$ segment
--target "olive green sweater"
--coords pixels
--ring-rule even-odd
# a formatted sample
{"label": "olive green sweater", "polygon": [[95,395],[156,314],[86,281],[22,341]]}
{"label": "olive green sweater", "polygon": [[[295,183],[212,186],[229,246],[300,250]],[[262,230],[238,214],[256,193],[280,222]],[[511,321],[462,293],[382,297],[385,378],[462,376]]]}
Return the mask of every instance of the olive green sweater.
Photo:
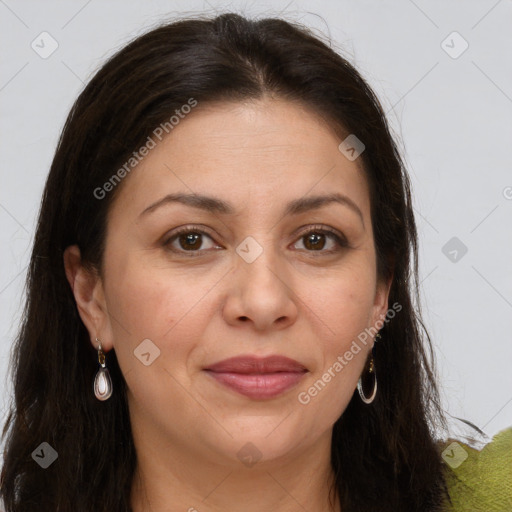
{"label": "olive green sweater", "polygon": [[441,456],[446,464],[447,482],[452,503],[446,505],[446,512],[512,512],[512,426],[494,436],[492,440],[479,451],[459,441],[450,441],[446,443]]}

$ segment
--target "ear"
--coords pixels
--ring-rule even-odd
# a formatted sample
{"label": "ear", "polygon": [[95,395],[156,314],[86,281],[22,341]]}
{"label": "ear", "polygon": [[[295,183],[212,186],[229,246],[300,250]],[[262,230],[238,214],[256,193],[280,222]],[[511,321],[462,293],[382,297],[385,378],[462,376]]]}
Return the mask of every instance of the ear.
{"label": "ear", "polygon": [[384,323],[389,307],[388,304],[389,294],[391,286],[393,280],[393,276],[386,279],[378,279],[376,287],[375,297],[372,315],[372,326],[377,326],[381,325],[381,322]]}
{"label": "ear", "polygon": [[107,352],[113,348],[113,339],[111,325],[105,298],[102,281],[98,273],[87,269],[82,264],[80,250],[77,244],[66,248],[63,255],[64,264],[66,276],[74,295],[78,311],[81,318],[89,333],[92,345],[97,349],[98,345],[96,338],[100,340],[104,351]]}

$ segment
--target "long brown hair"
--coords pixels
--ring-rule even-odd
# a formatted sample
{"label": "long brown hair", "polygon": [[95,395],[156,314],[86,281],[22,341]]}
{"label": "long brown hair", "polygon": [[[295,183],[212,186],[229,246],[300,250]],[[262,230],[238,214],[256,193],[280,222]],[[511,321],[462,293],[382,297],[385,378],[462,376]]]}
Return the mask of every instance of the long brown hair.
{"label": "long brown hair", "polygon": [[[106,402],[98,402],[91,391],[98,360],[63,271],[63,250],[77,243],[84,263],[101,273],[108,210],[123,184],[99,200],[94,194],[171,113],[192,98],[200,103],[257,99],[266,94],[301,102],[325,118],[341,135],[355,134],[366,146],[360,157],[368,180],[379,278],[393,277],[389,302],[401,304],[401,312],[383,327],[374,357],[379,379],[377,399],[370,405],[364,405],[356,394],[334,426],[332,441],[332,466],[336,477],[334,490],[344,512],[375,511],[439,511],[445,492],[443,467],[433,431],[445,425],[433,371],[432,345],[421,321],[418,296],[417,234],[407,174],[377,97],[353,66],[320,38],[302,26],[279,19],[250,20],[230,12],[214,18],[194,18],[161,25],[139,37],[111,57],[86,86],[71,109],[60,138],[45,187],[26,285],[27,293],[22,323],[12,354],[14,398],[3,433],[6,442],[1,479],[1,492],[7,512],[52,511],[131,511],[130,494],[136,461],[126,398],[126,385],[112,350],[106,360],[114,382],[115,394]],[[58,452],[58,460],[45,470],[33,461],[31,454],[44,441]]]}

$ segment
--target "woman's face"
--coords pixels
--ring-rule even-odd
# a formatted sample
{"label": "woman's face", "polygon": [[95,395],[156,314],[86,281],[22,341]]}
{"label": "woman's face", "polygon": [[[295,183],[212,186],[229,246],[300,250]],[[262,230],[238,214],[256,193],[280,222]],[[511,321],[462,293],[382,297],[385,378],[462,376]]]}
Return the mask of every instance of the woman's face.
{"label": "woman's face", "polygon": [[[93,287],[98,312],[85,318],[92,338],[99,337],[105,350],[114,348],[128,387],[129,406],[135,437],[147,444],[198,454],[216,461],[237,461],[245,456],[266,461],[297,454],[329,441],[332,428],[351,398],[374,340],[358,344],[360,348],[349,361],[345,354],[366,328],[373,327],[386,313],[389,284],[377,280],[368,186],[358,160],[350,161],[337,149],[341,141],[314,113],[284,100],[266,99],[251,103],[226,103],[197,107],[127,175],[109,213],[103,276]],[[283,356],[296,362],[295,366],[266,360],[269,356]],[[238,356],[249,357],[248,361],[213,365]],[[340,200],[321,200],[336,194]]]}

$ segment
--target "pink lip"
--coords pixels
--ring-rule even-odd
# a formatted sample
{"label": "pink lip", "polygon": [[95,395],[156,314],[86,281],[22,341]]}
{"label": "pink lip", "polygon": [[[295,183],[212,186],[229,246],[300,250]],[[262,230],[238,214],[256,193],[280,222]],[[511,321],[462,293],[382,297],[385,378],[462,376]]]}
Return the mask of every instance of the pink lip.
{"label": "pink lip", "polygon": [[265,399],[275,397],[294,387],[308,370],[298,362],[283,356],[273,356],[262,358],[251,356],[242,356],[228,359],[214,364],[204,370],[220,383],[247,397],[255,399]]}

